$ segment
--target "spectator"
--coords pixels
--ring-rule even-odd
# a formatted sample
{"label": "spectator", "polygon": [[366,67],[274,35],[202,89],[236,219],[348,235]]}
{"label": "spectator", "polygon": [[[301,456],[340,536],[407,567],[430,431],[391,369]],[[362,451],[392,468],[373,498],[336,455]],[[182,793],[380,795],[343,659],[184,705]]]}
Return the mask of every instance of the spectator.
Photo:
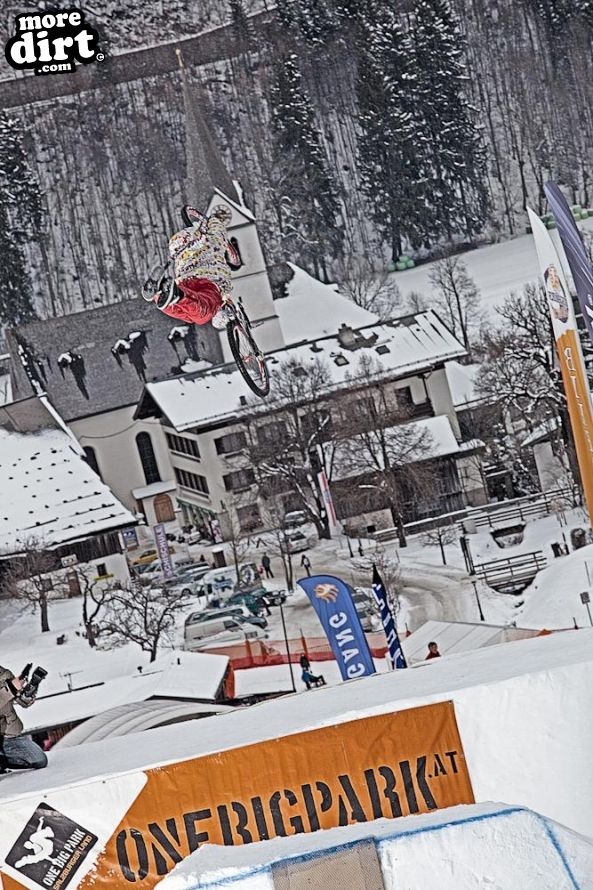
{"label": "spectator", "polygon": [[203,554],[202,553],[198,561],[198,565],[203,566],[207,566],[208,564]]}
{"label": "spectator", "polygon": [[300,657],[300,665],[303,671],[308,670],[309,670],[310,666],[310,662],[306,654],[302,653]]}
{"label": "spectator", "polygon": [[318,687],[323,685],[327,685],[325,680],[322,675],[314,676],[309,669],[303,669],[302,674],[302,679],[306,686],[307,690],[310,690],[313,686]]}
{"label": "spectator", "polygon": [[429,642],[428,647],[428,653],[425,659],[426,660],[432,659],[437,657],[441,657],[438,648],[437,643],[433,641],[434,642]]}
{"label": "spectator", "polygon": [[9,669],[0,666],[0,738],[1,742],[0,765],[0,772],[9,769],[40,769],[46,767],[48,762],[46,754],[32,739],[30,735],[23,734],[23,725],[15,710],[14,704],[24,707],[30,707],[36,699],[36,691],[31,695],[24,696],[26,682],[12,673]]}
{"label": "spectator", "polygon": [[301,566],[303,566],[309,578],[311,575],[311,563],[309,558],[305,552],[301,558]]}
{"label": "spectator", "polygon": [[262,566],[264,570],[266,578],[274,578],[274,576],[271,567],[271,562],[270,558],[267,553],[264,553],[262,557]]}

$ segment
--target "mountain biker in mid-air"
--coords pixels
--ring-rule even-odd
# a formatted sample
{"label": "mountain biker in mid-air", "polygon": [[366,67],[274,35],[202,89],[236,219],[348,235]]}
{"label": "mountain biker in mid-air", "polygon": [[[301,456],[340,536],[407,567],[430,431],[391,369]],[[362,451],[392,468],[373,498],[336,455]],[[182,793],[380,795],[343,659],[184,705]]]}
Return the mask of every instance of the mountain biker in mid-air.
{"label": "mountain biker in mid-air", "polygon": [[184,322],[202,325],[210,321],[215,329],[224,330],[232,318],[232,314],[225,304],[232,297],[231,270],[240,267],[241,262],[236,252],[227,239],[227,226],[231,218],[231,211],[223,204],[214,206],[211,216],[206,217],[192,209],[191,225],[174,234],[169,241],[169,254],[174,264],[174,281],[176,286],[163,287],[147,297],[166,315]]}

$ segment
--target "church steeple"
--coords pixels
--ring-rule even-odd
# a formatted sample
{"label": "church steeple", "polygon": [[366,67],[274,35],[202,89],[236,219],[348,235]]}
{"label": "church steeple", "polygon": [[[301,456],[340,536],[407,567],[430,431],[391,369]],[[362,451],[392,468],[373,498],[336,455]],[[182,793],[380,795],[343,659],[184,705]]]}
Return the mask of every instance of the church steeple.
{"label": "church steeple", "polygon": [[231,177],[218,150],[208,123],[208,100],[206,92],[198,82],[191,82],[184,65],[181,49],[176,49],[181,74],[186,130],[186,163],[185,200],[205,212],[216,188],[233,201],[237,201],[237,194]]}

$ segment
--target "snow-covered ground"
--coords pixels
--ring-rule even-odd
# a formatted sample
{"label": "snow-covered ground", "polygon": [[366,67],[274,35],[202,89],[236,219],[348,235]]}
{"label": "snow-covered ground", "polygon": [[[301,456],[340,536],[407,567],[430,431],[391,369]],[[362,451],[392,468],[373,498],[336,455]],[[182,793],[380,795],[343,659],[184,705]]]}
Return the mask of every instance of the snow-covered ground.
{"label": "snow-covered ground", "polygon": [[[501,322],[495,310],[512,291],[520,292],[525,284],[539,281],[540,272],[532,235],[523,235],[512,239],[459,254],[480,292],[482,308],[486,311],[488,321]],[[412,292],[429,298],[434,289],[428,278],[434,263],[427,263],[413,269],[394,273],[392,276],[406,302]],[[551,230],[550,234],[562,258],[564,257],[557,230]],[[576,223],[582,229],[589,232],[593,231],[593,218]],[[567,269],[566,262],[563,269]],[[430,300],[425,301],[430,305]]]}
{"label": "snow-covered ground", "polygon": [[588,890],[593,887],[593,842],[526,809],[494,804],[478,804],[448,808],[426,815],[407,817],[396,821],[384,820],[332,829],[231,848],[207,844],[177,866],[158,886],[159,890],[204,890],[209,887],[232,887],[236,890],[274,890],[273,863],[278,870],[281,864],[297,874],[312,857],[331,856],[334,872],[341,857],[348,858],[350,851],[343,846],[373,841],[378,855],[385,890],[426,890],[433,887],[443,890],[482,890],[486,887],[513,890],[519,886],[524,890]]}

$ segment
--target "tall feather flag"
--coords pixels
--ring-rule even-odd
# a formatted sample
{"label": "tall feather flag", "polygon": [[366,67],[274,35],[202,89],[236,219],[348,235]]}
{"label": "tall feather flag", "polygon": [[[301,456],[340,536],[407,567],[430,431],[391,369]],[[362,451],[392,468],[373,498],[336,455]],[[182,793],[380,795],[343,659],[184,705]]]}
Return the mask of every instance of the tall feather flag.
{"label": "tall feather flag", "polygon": [[391,659],[393,667],[396,669],[407,668],[407,664],[398,635],[393,615],[389,606],[386,589],[377,569],[374,563],[373,568],[372,588],[379,608]]}

